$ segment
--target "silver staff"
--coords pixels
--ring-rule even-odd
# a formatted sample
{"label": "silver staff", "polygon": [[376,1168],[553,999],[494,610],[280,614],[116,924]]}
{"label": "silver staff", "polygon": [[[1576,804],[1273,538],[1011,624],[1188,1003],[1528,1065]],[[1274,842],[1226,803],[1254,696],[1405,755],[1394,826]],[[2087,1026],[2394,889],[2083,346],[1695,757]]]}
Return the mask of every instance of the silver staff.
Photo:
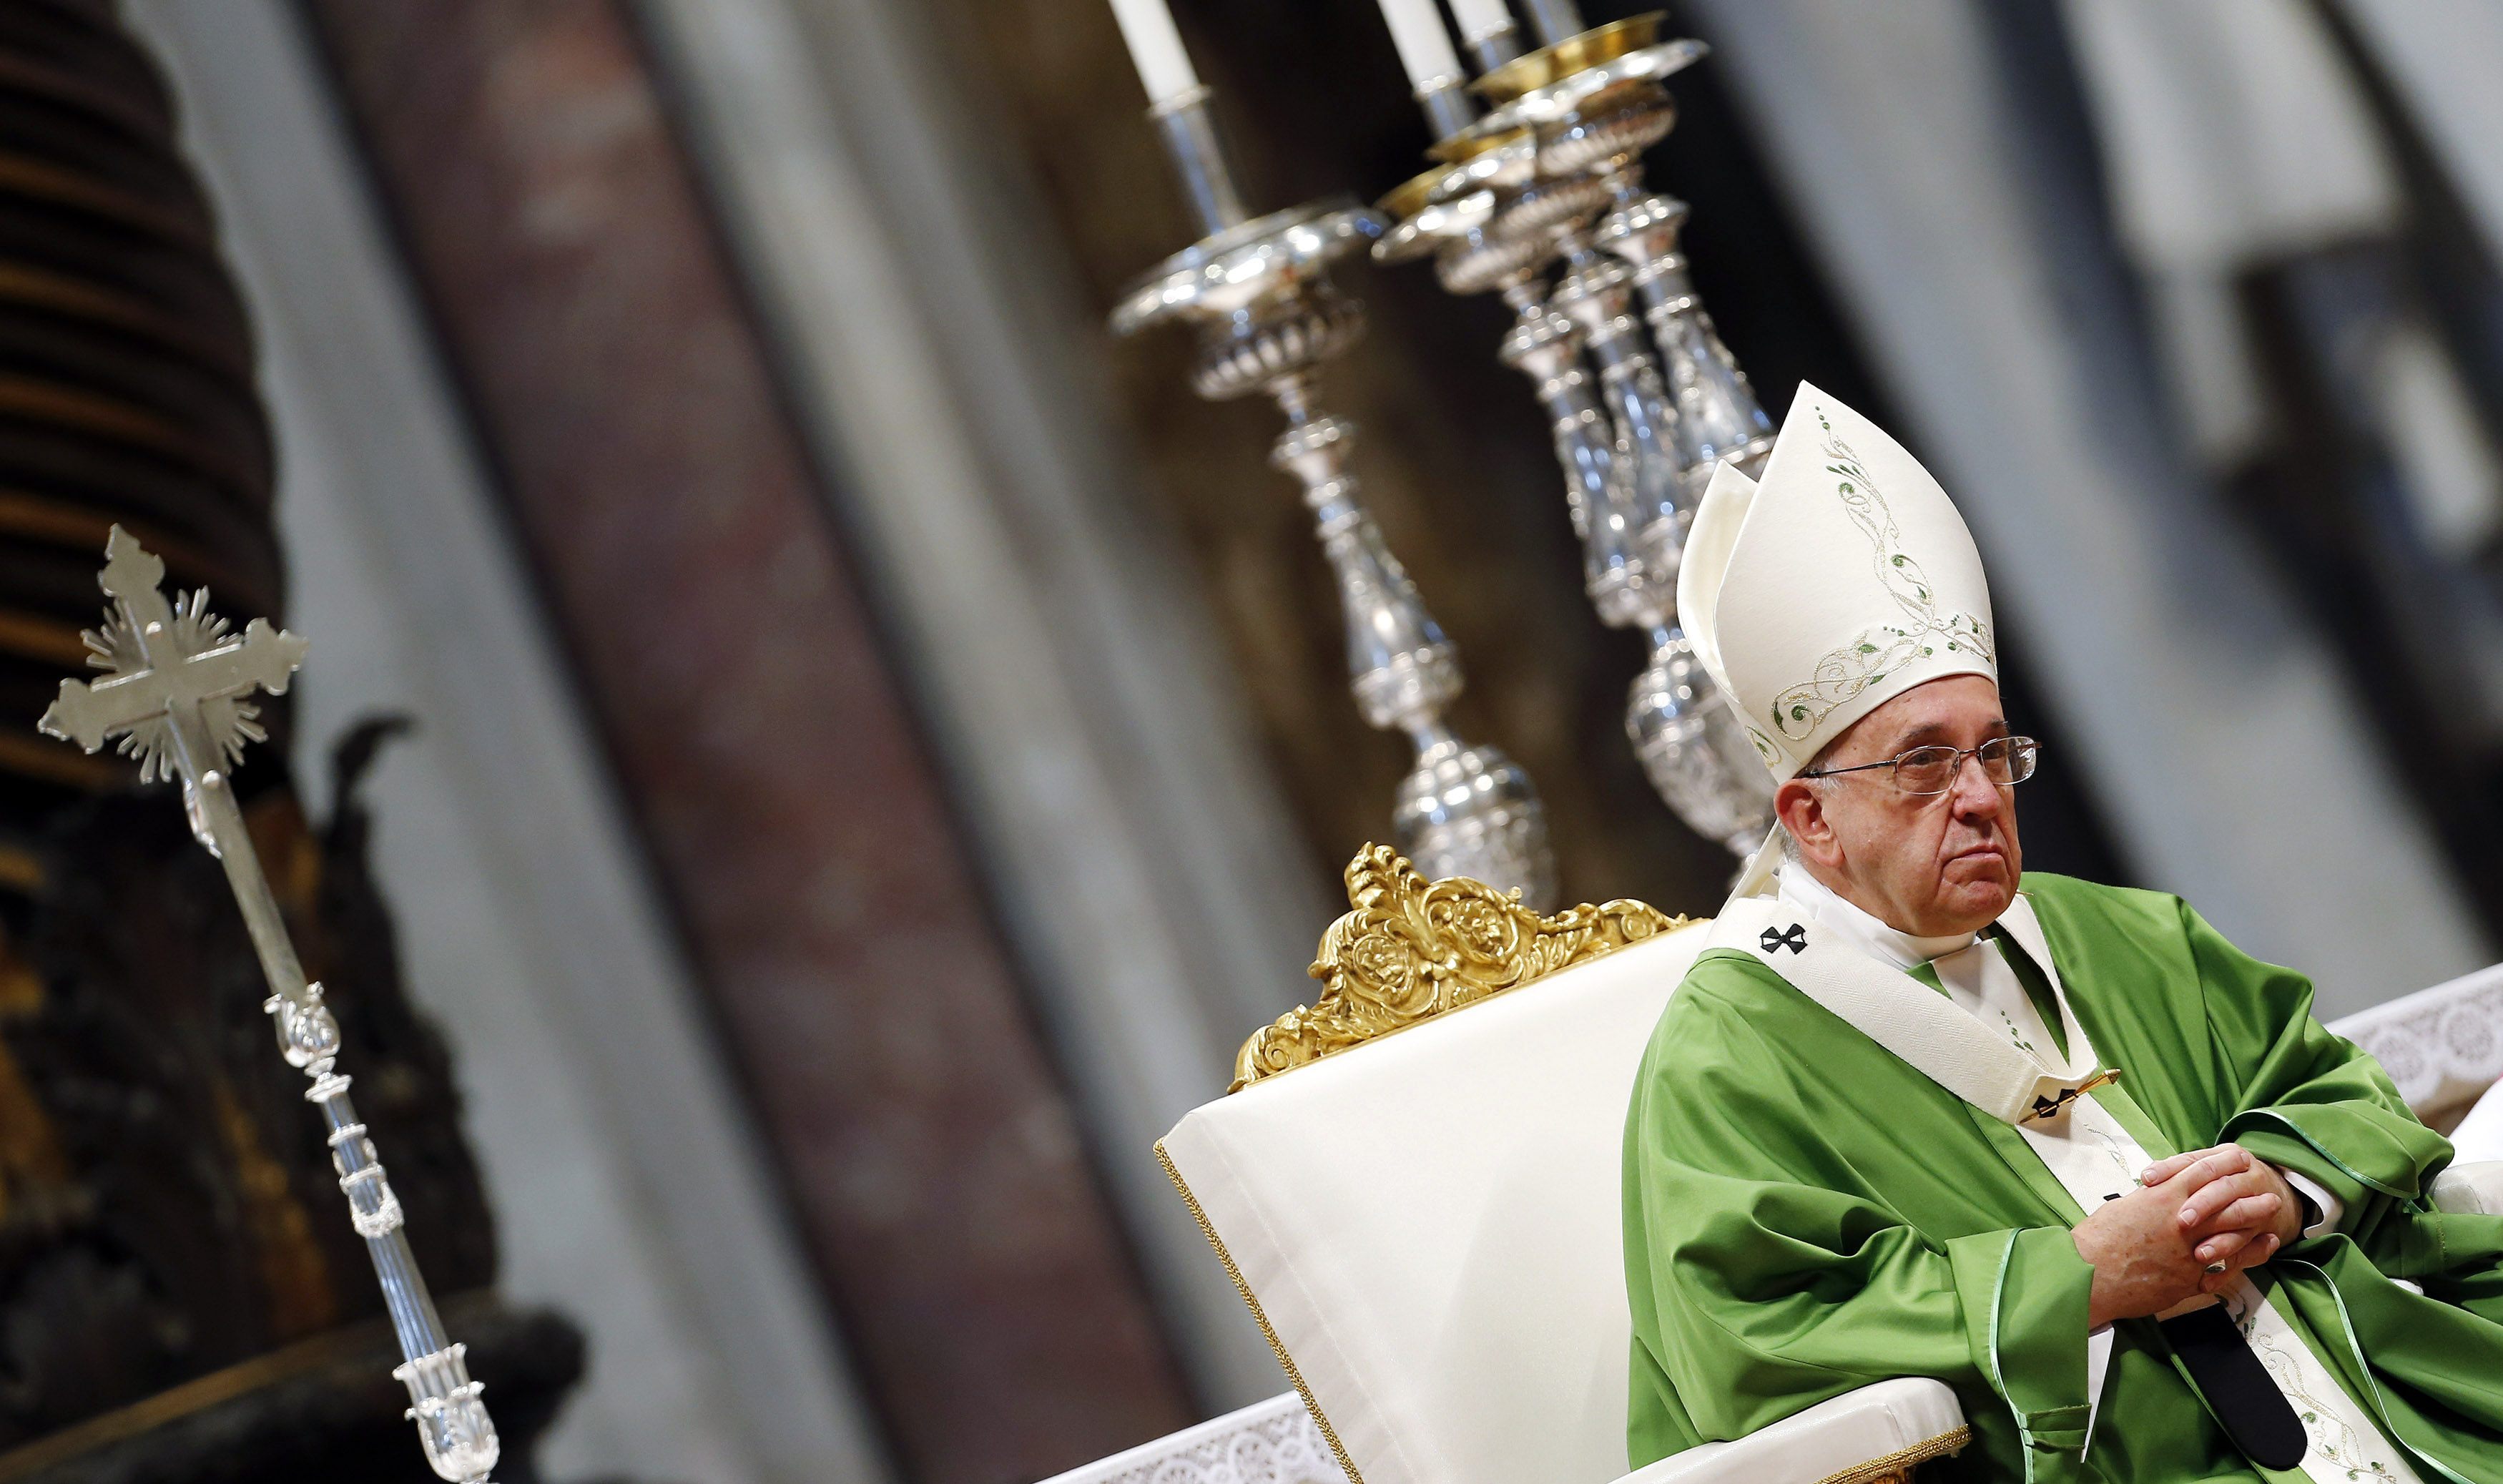
{"label": "silver staff", "polygon": [[465,1347],[450,1342],[405,1238],[402,1212],[366,1130],[349,1102],[350,1078],[335,1069],[341,1033],[318,984],[307,981],[252,844],[228,778],[248,742],[265,740],[250,698],[257,689],[283,695],[307,652],[308,641],[256,617],[237,639],[208,609],[205,588],[168,602],[159,590],[164,564],[116,524],[98,583],[111,600],[102,628],[84,634],[91,665],[107,674],[93,684],[67,678],[38,725],[45,734],[76,742],[89,754],[119,737],[119,752],[139,760],[142,782],[180,779],[192,834],[222,862],[272,991],[263,1008],[272,1015],[282,1054],[312,1081],[305,1097],[320,1110],[354,1227],[367,1243],[405,1362],[392,1373],[406,1385],[426,1456],[437,1475],[456,1484],[487,1484],[500,1448],[477,1383],[465,1374]]}

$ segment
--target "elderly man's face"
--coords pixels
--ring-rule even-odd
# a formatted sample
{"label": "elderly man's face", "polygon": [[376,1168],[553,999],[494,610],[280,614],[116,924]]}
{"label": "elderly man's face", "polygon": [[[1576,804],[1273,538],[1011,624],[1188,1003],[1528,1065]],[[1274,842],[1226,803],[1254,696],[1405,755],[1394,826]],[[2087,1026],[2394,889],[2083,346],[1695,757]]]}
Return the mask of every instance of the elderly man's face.
{"label": "elderly man's face", "polygon": [[[1977,760],[1967,758],[1947,793],[1924,796],[1902,793],[1884,768],[1820,779],[1793,778],[1776,795],[1776,810],[1813,875],[1843,897],[1901,931],[1929,938],[1977,930],[2002,915],[2013,898],[2021,867],[2011,786],[1990,783]],[[1966,750],[2008,732],[1995,683],[1984,676],[1963,674],[1926,683],[1888,701],[1847,730],[1811,768],[1827,770],[1886,761],[1910,748],[1942,743]]]}

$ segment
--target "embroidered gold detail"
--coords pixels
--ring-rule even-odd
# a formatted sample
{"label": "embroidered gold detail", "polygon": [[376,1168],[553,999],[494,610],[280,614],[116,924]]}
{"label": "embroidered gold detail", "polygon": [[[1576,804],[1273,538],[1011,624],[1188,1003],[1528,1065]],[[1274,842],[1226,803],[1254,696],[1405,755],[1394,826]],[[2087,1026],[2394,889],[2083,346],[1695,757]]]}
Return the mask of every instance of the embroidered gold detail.
{"label": "embroidered gold detail", "polygon": [[1154,1147],[1154,1154],[1246,1304],[1351,1484],[1363,1484],[1362,1476],[1352,1461],[1330,1422],[1314,1396],[1230,1254],[1160,1140]]}
{"label": "embroidered gold detail", "polygon": [[1970,1427],[1960,1425],[1953,1430],[1880,1458],[1869,1461],[1825,1477],[1817,1484],[1909,1484],[1913,1469],[1921,1464],[1959,1453],[1971,1439]]}
{"label": "embroidered gold detail", "polygon": [[1995,668],[1995,654],[1983,622],[1972,614],[1939,612],[1936,593],[1916,561],[1902,548],[1899,529],[1884,496],[1873,485],[1856,454],[1834,431],[1822,409],[1814,409],[1827,437],[1822,447],[1845,511],[1872,544],[1872,572],[1903,615],[1906,625],[1881,624],[1868,629],[1818,661],[1809,679],[1779,693],[1769,715],[1775,730],[1795,742],[1809,737],[1826,716],[1904,666],[1945,650],[1971,652]]}
{"label": "embroidered gold detail", "polygon": [[1367,845],[1344,873],[1352,909],[1329,927],[1307,973],[1324,985],[1312,1007],[1300,1006],[1252,1036],[1240,1051],[1229,1091],[1634,943],[1687,923],[1633,899],[1575,906],[1544,917],[1520,903],[1517,892],[1501,892],[1466,877],[1427,882],[1408,861],[1387,846]]}

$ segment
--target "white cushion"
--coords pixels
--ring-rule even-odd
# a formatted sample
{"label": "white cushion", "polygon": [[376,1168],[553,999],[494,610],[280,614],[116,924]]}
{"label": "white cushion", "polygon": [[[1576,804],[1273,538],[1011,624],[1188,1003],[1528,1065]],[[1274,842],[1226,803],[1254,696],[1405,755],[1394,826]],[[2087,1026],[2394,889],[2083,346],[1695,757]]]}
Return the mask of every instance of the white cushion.
{"label": "white cushion", "polygon": [[2503,1160],[2484,1160],[2453,1164],[2437,1177],[2428,1192],[2434,1207],[2446,1213],[2494,1216],[2503,1215]]}
{"label": "white cushion", "polygon": [[1703,938],[1695,926],[1629,948],[1380,1040],[1264,1080],[1186,1115],[1162,1146],[1365,1484],[1607,1484],[1625,1474],[1630,1326],[1622,1253],[1622,1137],[1631,1088],[1647,1039]]}
{"label": "white cushion", "polygon": [[1661,1461],[1626,1476],[1622,1484],[1773,1484],[1823,1479],[1928,1444],[1965,1426],[1965,1419],[1953,1391],[1931,1378],[1900,1378],[1860,1389],[1805,1409],[1736,1441],[1704,1445]]}
{"label": "white cushion", "polygon": [[2503,1082],[2498,1082],[2481,1096],[2451,1133],[2456,1159],[2461,1162],[2503,1160]]}

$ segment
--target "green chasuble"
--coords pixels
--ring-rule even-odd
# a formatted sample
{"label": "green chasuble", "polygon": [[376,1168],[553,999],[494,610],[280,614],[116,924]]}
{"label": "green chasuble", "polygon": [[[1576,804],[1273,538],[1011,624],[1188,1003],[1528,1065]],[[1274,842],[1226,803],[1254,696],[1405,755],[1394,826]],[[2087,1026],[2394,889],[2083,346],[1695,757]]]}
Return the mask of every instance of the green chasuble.
{"label": "green chasuble", "polygon": [[[1629,1444],[1634,1467],[1705,1441],[1736,1438],[1814,1403],[1894,1376],[1933,1376],[1957,1391],[1974,1437],[1960,1458],[1932,1466],[1938,1479],[2178,1481],[2272,1478],[2238,1453],[2174,1363],[2151,1320],[2120,1322],[2089,1450],[2085,1450],[2089,1269],[2070,1238],[2081,1211],[2016,1130],[1927,1079],[1749,955],[1721,949],[1698,958],[1663,1015],[1633,1090],[1626,1145],[1626,1253],[1633,1329]],[[2177,898],[2029,873],[2023,884],[2078,1023],[2121,1087],[2094,1092],[2154,1156],[2232,1141],[2313,1180],[2346,1203],[2341,1229],[2295,1243],[2250,1275],[2286,1301],[2316,1354],[2403,1444],[2419,1479],[2503,1484],[2503,1218],[2439,1215],[2421,1198],[2452,1148],[2413,1117],[2378,1064],[2313,1019],[2308,981],[2242,954]],[[2358,1439],[2357,1480],[2391,1452],[2383,1438]]]}

